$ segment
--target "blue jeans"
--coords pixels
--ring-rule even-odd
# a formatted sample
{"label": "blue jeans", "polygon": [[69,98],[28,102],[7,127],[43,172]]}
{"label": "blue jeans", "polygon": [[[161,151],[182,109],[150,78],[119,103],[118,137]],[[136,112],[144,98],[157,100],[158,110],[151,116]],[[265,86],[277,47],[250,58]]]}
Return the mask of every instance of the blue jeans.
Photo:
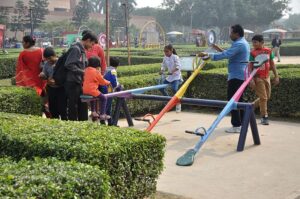
{"label": "blue jeans", "polygon": [[[170,85],[173,92],[176,93],[179,89],[179,85],[181,84],[181,80],[175,80],[171,82],[170,82],[166,80],[164,80],[163,84],[168,84]],[[165,88],[161,89],[160,88],[160,92],[165,96],[168,96],[168,93],[167,93]]]}

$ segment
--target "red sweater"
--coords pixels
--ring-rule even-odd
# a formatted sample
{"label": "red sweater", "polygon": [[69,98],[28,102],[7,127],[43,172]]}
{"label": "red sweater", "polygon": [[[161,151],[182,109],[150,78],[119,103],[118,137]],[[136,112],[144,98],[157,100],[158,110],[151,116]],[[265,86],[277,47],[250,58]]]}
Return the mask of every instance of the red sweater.
{"label": "red sweater", "polygon": [[262,78],[268,78],[269,76],[269,72],[271,64],[270,62],[274,59],[274,54],[273,54],[271,49],[267,48],[264,48],[260,49],[255,49],[251,51],[250,56],[250,61],[254,61],[256,56],[260,55],[261,54],[267,54],[269,57],[269,61],[265,63],[265,64],[261,66],[257,72],[256,76]]}
{"label": "red sweater", "polygon": [[86,51],[86,55],[88,60],[91,57],[95,56],[100,58],[101,60],[101,74],[104,75],[106,70],[107,64],[106,66],[106,61],[104,51],[100,45],[99,44],[95,44],[92,48],[93,49],[87,50]]}

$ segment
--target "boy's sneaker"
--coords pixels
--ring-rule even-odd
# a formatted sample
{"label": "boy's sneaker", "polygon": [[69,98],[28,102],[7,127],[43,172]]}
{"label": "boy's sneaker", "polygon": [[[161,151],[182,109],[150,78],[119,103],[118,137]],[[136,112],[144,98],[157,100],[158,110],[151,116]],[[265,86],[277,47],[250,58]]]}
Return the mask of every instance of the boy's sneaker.
{"label": "boy's sneaker", "polygon": [[101,114],[99,118],[101,119],[99,120],[107,120],[112,118],[108,115],[104,114],[102,116]]}
{"label": "boy's sneaker", "polygon": [[261,124],[264,125],[269,125],[269,121],[267,116],[265,116],[261,118]]}
{"label": "boy's sneaker", "polygon": [[176,113],[180,113],[181,111],[181,104],[179,102],[176,106]]}
{"label": "boy's sneaker", "polygon": [[226,130],[224,131],[227,133],[240,133],[241,129],[241,127],[232,127]]}

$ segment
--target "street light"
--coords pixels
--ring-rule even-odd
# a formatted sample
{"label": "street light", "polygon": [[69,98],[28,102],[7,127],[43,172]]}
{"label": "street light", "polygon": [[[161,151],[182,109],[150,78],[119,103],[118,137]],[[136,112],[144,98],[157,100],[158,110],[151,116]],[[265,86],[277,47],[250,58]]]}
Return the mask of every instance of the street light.
{"label": "street light", "polygon": [[129,25],[128,20],[129,22],[128,11],[128,0],[124,0],[126,1],[123,3],[122,2],[122,6],[124,6],[125,12],[125,24],[126,32],[127,42],[128,58],[128,65],[131,65],[130,49],[130,40],[128,27]]}
{"label": "street light", "polygon": [[29,9],[30,13],[30,17],[31,31],[31,37],[33,37],[33,32],[34,34],[33,30],[34,32],[33,25],[33,11],[31,7]]}
{"label": "street light", "polygon": [[190,24],[191,33],[190,34],[190,40],[191,42],[191,37],[193,25],[193,16],[192,9],[194,5],[194,3],[191,3],[189,7],[190,15],[191,15]]}

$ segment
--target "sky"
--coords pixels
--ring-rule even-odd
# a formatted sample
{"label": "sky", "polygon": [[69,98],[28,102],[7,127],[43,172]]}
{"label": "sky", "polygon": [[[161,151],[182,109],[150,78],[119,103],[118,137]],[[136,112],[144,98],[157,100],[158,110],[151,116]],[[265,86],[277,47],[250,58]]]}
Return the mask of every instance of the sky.
{"label": "sky", "polygon": [[[146,6],[152,7],[156,7],[160,6],[163,1],[164,0],[136,0],[137,4],[138,4],[137,7],[148,7]],[[300,13],[300,0],[291,0],[291,7],[293,8],[292,13]]]}

